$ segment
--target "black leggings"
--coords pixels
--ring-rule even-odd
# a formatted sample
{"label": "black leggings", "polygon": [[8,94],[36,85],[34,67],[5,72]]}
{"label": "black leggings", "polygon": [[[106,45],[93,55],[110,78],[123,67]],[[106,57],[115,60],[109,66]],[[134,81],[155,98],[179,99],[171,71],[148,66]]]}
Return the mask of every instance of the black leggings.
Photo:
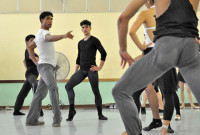
{"label": "black leggings", "polygon": [[72,75],[68,82],[65,86],[65,88],[68,94],[68,98],[70,105],[73,104],[74,104],[74,100],[75,96],[74,90],[73,88],[77,85],[81,83],[87,76],[88,78],[90,83],[95,97],[95,103],[97,107],[102,106],[102,99],[99,91],[98,82],[98,72],[96,71],[92,72],[94,71],[86,70],[80,70],[78,71]]}
{"label": "black leggings", "polygon": [[[142,93],[146,88],[146,87],[134,93],[132,96],[134,100],[138,110],[138,114],[140,111],[141,106],[140,97]],[[159,91],[157,87],[156,87],[154,87],[154,88],[157,94]]]}
{"label": "black leggings", "polygon": [[28,94],[32,87],[33,89],[34,94],[37,88],[37,80],[36,80],[38,76],[34,75],[29,75],[27,79],[26,77],[26,80],[23,85],[22,88],[19,93],[16,100],[14,108],[16,111],[22,110],[21,109],[23,105],[24,101]]}
{"label": "black leggings", "polygon": [[181,115],[180,112],[180,105],[179,98],[176,92],[174,94],[174,106],[176,111],[176,115]]}
{"label": "black leggings", "polygon": [[161,93],[163,94],[163,98],[165,99],[164,111],[163,115],[164,113],[164,120],[169,120],[171,121],[173,115],[174,109],[174,107],[176,111],[176,115],[180,115],[180,104],[178,96],[176,92],[163,92],[165,93]]}
{"label": "black leggings", "polygon": [[134,93],[132,96],[134,100],[138,110],[138,114],[140,112],[141,104],[140,100],[140,96],[142,93],[146,88],[144,88]]}
{"label": "black leggings", "polygon": [[164,114],[164,120],[168,120],[171,121],[173,115],[174,109],[174,92],[163,92],[164,100],[165,100],[164,109],[163,116]]}

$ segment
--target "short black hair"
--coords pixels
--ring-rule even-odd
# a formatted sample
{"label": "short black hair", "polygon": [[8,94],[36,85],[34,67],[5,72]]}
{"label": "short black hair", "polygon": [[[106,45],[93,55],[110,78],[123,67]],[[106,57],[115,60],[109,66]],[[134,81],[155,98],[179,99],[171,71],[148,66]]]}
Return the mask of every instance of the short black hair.
{"label": "short black hair", "polygon": [[53,18],[53,13],[49,11],[45,11],[40,14],[40,19],[39,17],[41,23],[41,19],[43,19],[47,16],[52,16]]}
{"label": "short black hair", "polygon": [[29,41],[31,38],[35,38],[35,35],[29,34],[31,35],[26,36],[25,41]]}
{"label": "short black hair", "polygon": [[154,4],[154,0],[150,0],[152,1],[149,3]]}
{"label": "short black hair", "polygon": [[87,20],[82,20],[84,21],[80,22],[80,26],[84,25],[88,25],[91,26],[91,22]]}

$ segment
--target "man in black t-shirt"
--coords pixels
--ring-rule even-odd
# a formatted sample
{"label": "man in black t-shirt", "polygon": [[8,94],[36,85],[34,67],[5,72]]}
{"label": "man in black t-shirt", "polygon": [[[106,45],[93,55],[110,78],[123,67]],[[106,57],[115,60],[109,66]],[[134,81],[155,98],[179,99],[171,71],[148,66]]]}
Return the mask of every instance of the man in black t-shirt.
{"label": "man in black t-shirt", "polygon": [[[74,106],[74,102],[75,94],[73,88],[80,83],[87,77],[88,77],[92,88],[92,90],[95,96],[95,103],[97,108],[99,120],[107,120],[107,116],[106,118],[102,113],[102,99],[99,91],[98,82],[99,82],[98,77],[98,73],[102,68],[104,64],[106,57],[107,54],[103,47],[98,39],[90,34],[91,28],[91,22],[87,20],[83,20],[80,24],[81,28],[82,26],[82,31],[84,35],[84,39],[80,40],[78,44],[78,56],[76,61],[76,65],[75,72],[72,76],[68,82],[65,87],[68,94],[68,98],[70,105],[69,113],[67,121],[72,121],[74,116],[76,113]],[[96,54],[97,50],[99,51],[101,55],[101,60],[99,68],[96,64]],[[80,66],[80,71],[79,69]]]}
{"label": "man in black t-shirt", "polygon": [[[24,113],[20,112],[21,109],[24,102],[24,100],[28,94],[32,87],[33,89],[34,94],[37,88],[37,80],[36,80],[39,74],[37,70],[37,67],[29,57],[29,54],[27,48],[25,51],[25,58],[23,62],[25,67],[26,67],[26,72],[25,74],[26,80],[23,85],[21,90],[17,97],[15,104],[14,109],[13,115],[25,115]],[[35,37],[34,35],[28,35],[25,39],[26,44],[26,48],[28,46],[30,42],[32,42]],[[43,116],[43,111],[41,110],[40,116]],[[35,55],[38,59],[38,55],[36,54]]]}

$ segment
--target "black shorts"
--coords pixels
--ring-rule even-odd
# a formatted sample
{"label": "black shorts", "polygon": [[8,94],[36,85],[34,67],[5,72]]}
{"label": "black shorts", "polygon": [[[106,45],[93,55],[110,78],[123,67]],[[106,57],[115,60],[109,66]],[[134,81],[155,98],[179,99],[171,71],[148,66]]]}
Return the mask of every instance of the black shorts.
{"label": "black shorts", "polygon": [[147,48],[147,49],[143,51],[143,55],[145,55],[150,52],[153,48],[154,47],[151,47]]}
{"label": "black shorts", "polygon": [[171,69],[164,74],[159,78],[156,80],[156,83],[158,87],[159,87],[162,92],[175,92],[178,88],[178,80],[176,70],[177,69],[173,68]]}
{"label": "black shorts", "polygon": [[181,73],[179,71],[178,73],[178,81],[185,83],[186,83]]}

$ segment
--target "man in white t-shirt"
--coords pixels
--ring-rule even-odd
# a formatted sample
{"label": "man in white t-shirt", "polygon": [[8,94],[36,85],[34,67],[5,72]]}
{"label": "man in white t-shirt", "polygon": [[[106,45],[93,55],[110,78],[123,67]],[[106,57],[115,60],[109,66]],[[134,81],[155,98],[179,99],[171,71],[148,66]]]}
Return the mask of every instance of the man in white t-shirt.
{"label": "man in white t-shirt", "polygon": [[[28,47],[29,55],[32,60],[37,66],[38,71],[41,77],[40,78],[37,89],[34,95],[27,117],[26,121],[26,125],[29,126],[43,125],[45,123],[42,121],[38,121],[42,104],[41,106],[42,101],[46,96],[48,92],[48,88],[49,89],[49,93],[52,106],[53,114],[54,114],[52,127],[60,127],[61,119],[61,114],[59,106],[59,100],[58,89],[56,81],[54,74],[56,63],[55,51],[53,42],[66,38],[73,39],[73,34],[72,36],[71,31],[65,34],[61,35],[51,35],[49,31],[52,25],[53,15],[51,12],[42,12],[40,16],[41,27],[38,32],[35,39],[30,44]],[[37,61],[34,55],[34,50],[37,46],[39,53],[39,61]]]}

